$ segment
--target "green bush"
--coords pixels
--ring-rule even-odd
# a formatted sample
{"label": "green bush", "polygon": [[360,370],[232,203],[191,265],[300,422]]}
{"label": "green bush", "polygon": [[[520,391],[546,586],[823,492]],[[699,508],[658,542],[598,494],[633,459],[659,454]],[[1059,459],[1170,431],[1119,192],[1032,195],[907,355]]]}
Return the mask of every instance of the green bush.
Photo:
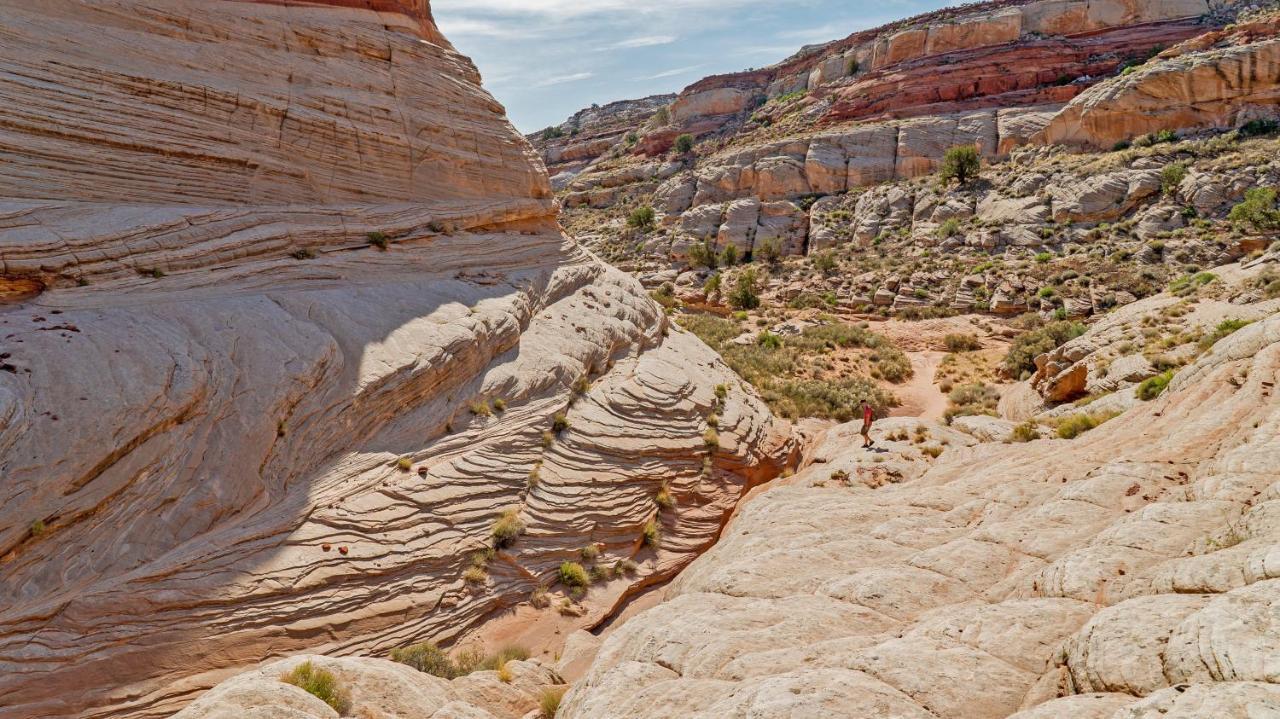
{"label": "green bush", "polygon": [[737,322],[707,314],[692,314],[680,317],[679,321],[682,326],[696,335],[712,348],[719,348],[721,344],[737,337],[743,332]]}
{"label": "green bush", "polygon": [[1206,336],[1200,341],[1199,346],[1201,350],[1207,350],[1213,346],[1222,339],[1251,324],[1251,321],[1239,319],[1229,319],[1220,323],[1213,332]]}
{"label": "green bush", "polygon": [[1280,124],[1276,120],[1268,119],[1256,119],[1248,122],[1239,128],[1239,135],[1246,138],[1255,137],[1273,134],[1280,130]]}
{"label": "green bush", "polygon": [[956,353],[974,351],[981,349],[982,347],[981,341],[973,334],[966,334],[955,333],[951,334],[947,334],[944,339],[945,345],[949,352]]}
{"label": "green bush", "polygon": [[896,384],[905,381],[914,375],[914,370],[907,355],[897,347],[890,345],[886,345],[879,348],[872,354],[871,358],[874,363],[875,368],[884,379]]}
{"label": "green bush", "polygon": [[491,535],[495,546],[501,548],[507,547],[514,543],[525,530],[525,526],[519,517],[519,510],[513,508],[504,512],[491,528]]}
{"label": "green bush", "polygon": [[939,238],[946,239],[954,236],[960,233],[961,226],[959,220],[955,218],[949,218],[938,227],[937,234]]}
{"label": "green bush", "polygon": [[721,266],[729,267],[738,263],[739,259],[739,252],[737,247],[732,244],[727,244],[722,251],[719,257],[719,262]]}
{"label": "green bush", "polygon": [[447,679],[452,679],[460,676],[455,665],[449,655],[432,642],[426,642],[405,647],[393,649],[390,655],[390,660],[412,667],[418,671]]}
{"label": "green bush", "polygon": [[590,581],[587,573],[583,566],[577,562],[565,561],[560,566],[558,572],[558,576],[561,583],[569,587],[584,587],[589,585]]}
{"label": "green bush", "polygon": [[776,350],[781,349],[783,345],[782,339],[779,335],[766,331],[760,333],[757,337],[757,344],[762,347],[767,349]]}
{"label": "green bush", "polygon": [[974,179],[980,174],[981,160],[977,147],[973,145],[963,145],[949,148],[944,155],[940,175],[941,180],[945,183],[955,179],[959,185],[963,185]]}
{"label": "green bush", "polygon": [[734,287],[728,298],[729,304],[736,309],[745,310],[757,309],[760,305],[760,299],[756,291],[757,276],[754,269],[746,269],[737,276]]}
{"label": "green bush", "polygon": [[1277,189],[1269,187],[1256,187],[1247,191],[1244,200],[1232,208],[1228,216],[1229,221],[1238,227],[1245,226],[1257,232],[1263,232],[1271,230],[1280,229],[1280,210],[1277,206]]}
{"label": "green bush", "polygon": [[1177,296],[1185,296],[1193,293],[1199,288],[1217,281],[1217,276],[1212,273],[1206,272],[1200,272],[1198,273],[1185,275],[1171,283],[1168,288],[1171,293]]}
{"label": "green bush", "polygon": [[1161,183],[1164,194],[1173,196],[1187,175],[1187,166],[1183,163],[1173,163],[1164,167],[1161,174]]}
{"label": "green bush", "polygon": [[716,272],[708,277],[703,286],[703,290],[708,299],[717,300],[721,295],[722,278],[720,273]]}
{"label": "green bush", "polygon": [[648,205],[634,209],[628,216],[627,223],[629,227],[639,229],[643,231],[651,231],[656,225],[656,215],[654,209]]}
{"label": "green bush", "polygon": [[1012,436],[1012,441],[1023,443],[1042,438],[1038,426],[1032,422],[1026,422],[1016,426],[1013,431]]}
{"label": "green bush", "polygon": [[376,231],[367,234],[367,237],[369,244],[381,250],[387,250],[389,239],[385,233]]}
{"label": "green bush", "polygon": [[815,269],[825,274],[830,274],[836,270],[838,266],[835,256],[830,252],[824,252],[816,254],[812,257],[811,262]]}
{"label": "green bush", "polygon": [[1135,394],[1138,398],[1144,401],[1149,401],[1154,399],[1161,395],[1167,387],[1174,375],[1174,370],[1168,370],[1161,374],[1143,381],[1136,389]]}
{"label": "green bush", "polygon": [[1038,263],[1042,264],[1047,263],[1053,259],[1054,257],[1053,253],[1049,252],[1041,252],[1036,255],[1034,259]]}
{"label": "green bush", "polygon": [[690,134],[686,133],[678,136],[675,140],[674,145],[674,149],[677,154],[687,154],[692,151],[694,144],[694,137]]}
{"label": "green bush", "polygon": [[1066,417],[1059,422],[1057,428],[1058,437],[1064,439],[1073,439],[1099,426],[1116,415],[1095,415],[1083,413]]}
{"label": "green bush", "polygon": [[332,672],[315,667],[311,661],[306,661],[281,676],[281,681],[298,687],[318,698],[337,712],[340,716],[348,713],[351,708],[350,692],[340,684]]}
{"label": "green bush", "polygon": [[753,251],[753,259],[758,259],[770,264],[776,264],[781,257],[781,249],[779,240],[771,238],[762,241]]}
{"label": "green bush", "polygon": [[650,519],[645,525],[642,531],[642,540],[644,545],[653,548],[657,548],[661,539],[661,532],[660,527],[655,519]]}
{"label": "green bush", "polygon": [[1054,349],[1079,336],[1086,332],[1083,324],[1066,321],[1055,321],[1017,337],[1011,345],[1003,364],[1006,375],[1017,378],[1035,370],[1035,358]]}
{"label": "green bush", "polygon": [[707,239],[700,243],[694,243],[689,250],[689,256],[690,264],[696,267],[701,266],[713,270],[718,266],[719,256],[711,240]]}

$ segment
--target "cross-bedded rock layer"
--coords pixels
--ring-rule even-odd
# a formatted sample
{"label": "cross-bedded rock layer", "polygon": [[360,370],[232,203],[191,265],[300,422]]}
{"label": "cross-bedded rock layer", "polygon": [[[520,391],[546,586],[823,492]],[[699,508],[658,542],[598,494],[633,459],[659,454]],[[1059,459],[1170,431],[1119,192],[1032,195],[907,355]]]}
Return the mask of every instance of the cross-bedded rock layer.
{"label": "cross-bedded rock layer", "polygon": [[[513,131],[471,64],[438,36],[425,3],[78,2],[0,3],[0,149],[5,167],[0,183],[0,474],[0,716],[152,716],[170,712],[208,686],[263,658],[308,650],[337,655],[377,655],[411,641],[452,638],[492,613],[521,601],[586,544],[597,543],[608,560],[635,559],[640,568],[620,585],[637,586],[669,576],[713,540],[743,490],[774,473],[793,449],[764,407],[699,341],[671,326],[634,281],[600,263],[558,231],[548,179],[528,144]],[[489,561],[484,581],[467,585],[462,577],[501,512],[515,509],[526,533]],[[703,436],[711,413],[719,416],[719,447],[708,447]],[[663,528],[656,551],[640,539],[651,518]],[[665,483],[678,503],[661,514],[653,499]],[[547,435],[560,412],[569,428]]]}
{"label": "cross-bedded rock layer", "polygon": [[[668,602],[630,620],[606,640],[583,680],[570,691],[560,717],[606,719],[674,714],[691,717],[817,716],[952,719],[1191,719],[1270,716],[1280,711],[1273,657],[1280,651],[1280,571],[1277,564],[1277,463],[1280,459],[1280,316],[1272,315],[1235,332],[1175,376],[1164,397],[1138,406],[1079,439],[968,446],[933,426],[931,440],[951,445],[931,467],[911,444],[882,438],[879,453],[855,449],[857,426],[837,427],[811,453],[816,463],[792,481],[749,500],[714,549],[690,565],[668,592]],[[1143,302],[1153,314],[1168,303],[1158,296]]]}

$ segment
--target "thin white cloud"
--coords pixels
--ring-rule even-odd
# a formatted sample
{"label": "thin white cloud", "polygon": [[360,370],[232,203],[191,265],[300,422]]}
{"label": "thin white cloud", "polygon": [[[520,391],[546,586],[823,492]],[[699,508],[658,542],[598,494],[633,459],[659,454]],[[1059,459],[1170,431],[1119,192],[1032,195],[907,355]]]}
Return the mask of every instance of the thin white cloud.
{"label": "thin white cloud", "polygon": [[556,76],[545,78],[533,84],[532,87],[547,87],[585,80],[595,76],[593,72],[580,72],[571,74]]}
{"label": "thin white cloud", "polygon": [[674,43],[678,37],[671,35],[654,35],[652,36],[636,37],[620,41],[603,47],[602,49],[606,50],[627,49],[660,46]]}
{"label": "thin white cloud", "polygon": [[704,67],[704,64],[699,64],[667,70],[643,77],[635,78],[636,81],[653,80],[668,78],[692,72]]}

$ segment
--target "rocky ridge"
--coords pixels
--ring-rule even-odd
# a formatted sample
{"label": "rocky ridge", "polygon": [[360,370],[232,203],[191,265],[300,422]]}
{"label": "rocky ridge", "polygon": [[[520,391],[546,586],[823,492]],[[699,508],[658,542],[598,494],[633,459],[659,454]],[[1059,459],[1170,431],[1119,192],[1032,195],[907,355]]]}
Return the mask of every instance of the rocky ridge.
{"label": "rocky ridge", "polygon": [[[634,280],[604,265],[559,231],[549,180],[529,145],[514,132],[471,64],[438,35],[425,2],[54,2],[3,6],[4,139],[0,265],[0,717],[166,716],[212,685],[265,658],[309,651],[334,657],[377,656],[414,641],[451,639],[552,584],[560,563],[593,546],[601,567],[626,567],[564,602],[586,627],[603,620],[627,594],[670,576],[712,542],[745,490],[778,473],[794,450],[790,434],[705,346],[670,323]],[[494,526],[506,516],[520,529],[495,551]],[[422,692],[462,696],[424,678]],[[676,502],[667,510],[654,500],[663,491]],[[714,414],[718,441],[705,439]]]}

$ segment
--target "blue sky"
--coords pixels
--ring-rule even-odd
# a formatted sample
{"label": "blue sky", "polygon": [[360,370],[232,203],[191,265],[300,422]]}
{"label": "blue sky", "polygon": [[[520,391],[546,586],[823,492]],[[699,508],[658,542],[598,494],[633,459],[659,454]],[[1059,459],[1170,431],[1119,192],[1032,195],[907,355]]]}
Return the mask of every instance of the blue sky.
{"label": "blue sky", "polygon": [[485,79],[485,85],[506,107],[517,128],[528,133],[560,122],[579,109],[597,103],[676,91],[704,76],[769,65],[787,57],[804,45],[832,40],[865,29],[953,3],[942,0],[432,0],[432,10],[439,25],[456,47],[475,60]]}

